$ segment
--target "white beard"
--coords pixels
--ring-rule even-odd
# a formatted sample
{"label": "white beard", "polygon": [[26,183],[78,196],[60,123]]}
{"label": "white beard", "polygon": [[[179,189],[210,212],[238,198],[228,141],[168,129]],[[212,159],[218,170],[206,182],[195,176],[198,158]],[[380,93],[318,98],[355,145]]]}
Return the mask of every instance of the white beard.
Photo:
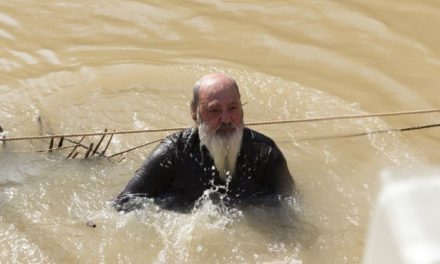
{"label": "white beard", "polygon": [[198,131],[199,129],[200,144],[201,148],[204,145],[208,150],[210,154],[214,161],[215,166],[218,172],[221,179],[226,182],[229,177],[233,175],[235,171],[235,167],[237,159],[241,146],[242,139],[243,133],[243,124],[235,128],[235,132],[231,134],[227,135],[220,135],[214,131],[210,132],[204,122],[199,122]]}

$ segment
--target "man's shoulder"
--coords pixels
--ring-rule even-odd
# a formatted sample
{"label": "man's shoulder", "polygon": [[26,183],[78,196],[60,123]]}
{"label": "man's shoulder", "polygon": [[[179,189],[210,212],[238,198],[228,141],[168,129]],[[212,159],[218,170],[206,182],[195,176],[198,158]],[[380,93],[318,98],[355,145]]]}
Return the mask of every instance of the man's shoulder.
{"label": "man's shoulder", "polygon": [[245,139],[251,142],[256,143],[272,146],[275,145],[275,142],[269,137],[261,133],[246,127],[245,129],[244,127],[243,135],[244,139]]}
{"label": "man's shoulder", "polygon": [[181,153],[186,147],[186,146],[190,146],[194,137],[194,129],[190,128],[187,128],[171,134],[162,139],[160,143],[155,148],[152,153],[153,156],[174,155]]}
{"label": "man's shoulder", "polygon": [[165,140],[178,141],[183,141],[190,140],[190,139],[193,135],[195,131],[194,132],[194,128],[188,128],[181,130],[172,134],[167,136],[165,139]]}
{"label": "man's shoulder", "polygon": [[187,128],[185,129],[184,129],[169,135],[164,139],[161,141],[160,145],[165,146],[168,148],[179,148],[184,147],[190,143],[193,143],[194,139],[198,138],[197,137],[197,130],[193,128]]}
{"label": "man's shoulder", "polygon": [[283,154],[273,139],[261,133],[251,129],[245,128],[243,135],[243,146],[244,150],[248,153],[254,153],[250,156],[258,154],[258,156],[269,158],[276,160],[280,157],[283,157]]}

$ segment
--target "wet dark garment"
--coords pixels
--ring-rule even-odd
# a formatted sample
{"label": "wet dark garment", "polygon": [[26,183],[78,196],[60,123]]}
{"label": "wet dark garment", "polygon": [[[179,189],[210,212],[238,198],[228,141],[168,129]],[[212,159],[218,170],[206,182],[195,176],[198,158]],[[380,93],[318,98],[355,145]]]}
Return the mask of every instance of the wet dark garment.
{"label": "wet dark garment", "polygon": [[228,204],[240,204],[255,201],[267,196],[288,196],[292,194],[294,183],[287,167],[286,161],[282,153],[271,139],[246,127],[243,132],[242,146],[237,158],[235,173],[227,183],[222,180],[206,147],[200,148],[200,142],[197,128],[183,130],[169,136],[153,151],[122,192],[115,200],[114,204],[117,210],[129,211],[133,205],[129,202],[135,197],[145,197],[154,198],[155,202],[164,208],[183,211],[191,209],[196,201],[203,195],[205,191],[210,189],[219,194]]}

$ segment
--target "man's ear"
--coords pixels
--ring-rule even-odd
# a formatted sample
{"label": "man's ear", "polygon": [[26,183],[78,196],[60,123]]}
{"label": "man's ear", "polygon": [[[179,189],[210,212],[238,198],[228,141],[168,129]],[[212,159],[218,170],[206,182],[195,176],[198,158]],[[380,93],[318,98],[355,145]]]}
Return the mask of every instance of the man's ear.
{"label": "man's ear", "polygon": [[192,104],[191,107],[191,115],[192,119],[196,122],[197,121],[197,117],[196,112],[197,111],[196,106],[195,108]]}

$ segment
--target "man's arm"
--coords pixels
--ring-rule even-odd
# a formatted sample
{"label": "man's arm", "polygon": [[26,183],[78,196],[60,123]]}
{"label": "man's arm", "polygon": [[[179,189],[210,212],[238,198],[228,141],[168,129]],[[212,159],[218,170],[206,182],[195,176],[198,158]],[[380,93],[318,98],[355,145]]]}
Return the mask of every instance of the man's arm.
{"label": "man's arm", "polygon": [[295,187],[294,181],[289,171],[286,160],[280,149],[274,144],[269,154],[268,163],[266,167],[266,182],[269,188],[276,193],[285,196],[290,196],[294,195]]}
{"label": "man's arm", "polygon": [[121,193],[116,198],[113,202],[113,204],[118,211],[128,211],[131,209],[124,205],[135,197],[156,197],[166,190],[168,186],[172,183],[174,175],[174,168],[176,160],[175,157],[175,142],[168,138],[152,152],[142,165],[135,173],[133,177]]}

